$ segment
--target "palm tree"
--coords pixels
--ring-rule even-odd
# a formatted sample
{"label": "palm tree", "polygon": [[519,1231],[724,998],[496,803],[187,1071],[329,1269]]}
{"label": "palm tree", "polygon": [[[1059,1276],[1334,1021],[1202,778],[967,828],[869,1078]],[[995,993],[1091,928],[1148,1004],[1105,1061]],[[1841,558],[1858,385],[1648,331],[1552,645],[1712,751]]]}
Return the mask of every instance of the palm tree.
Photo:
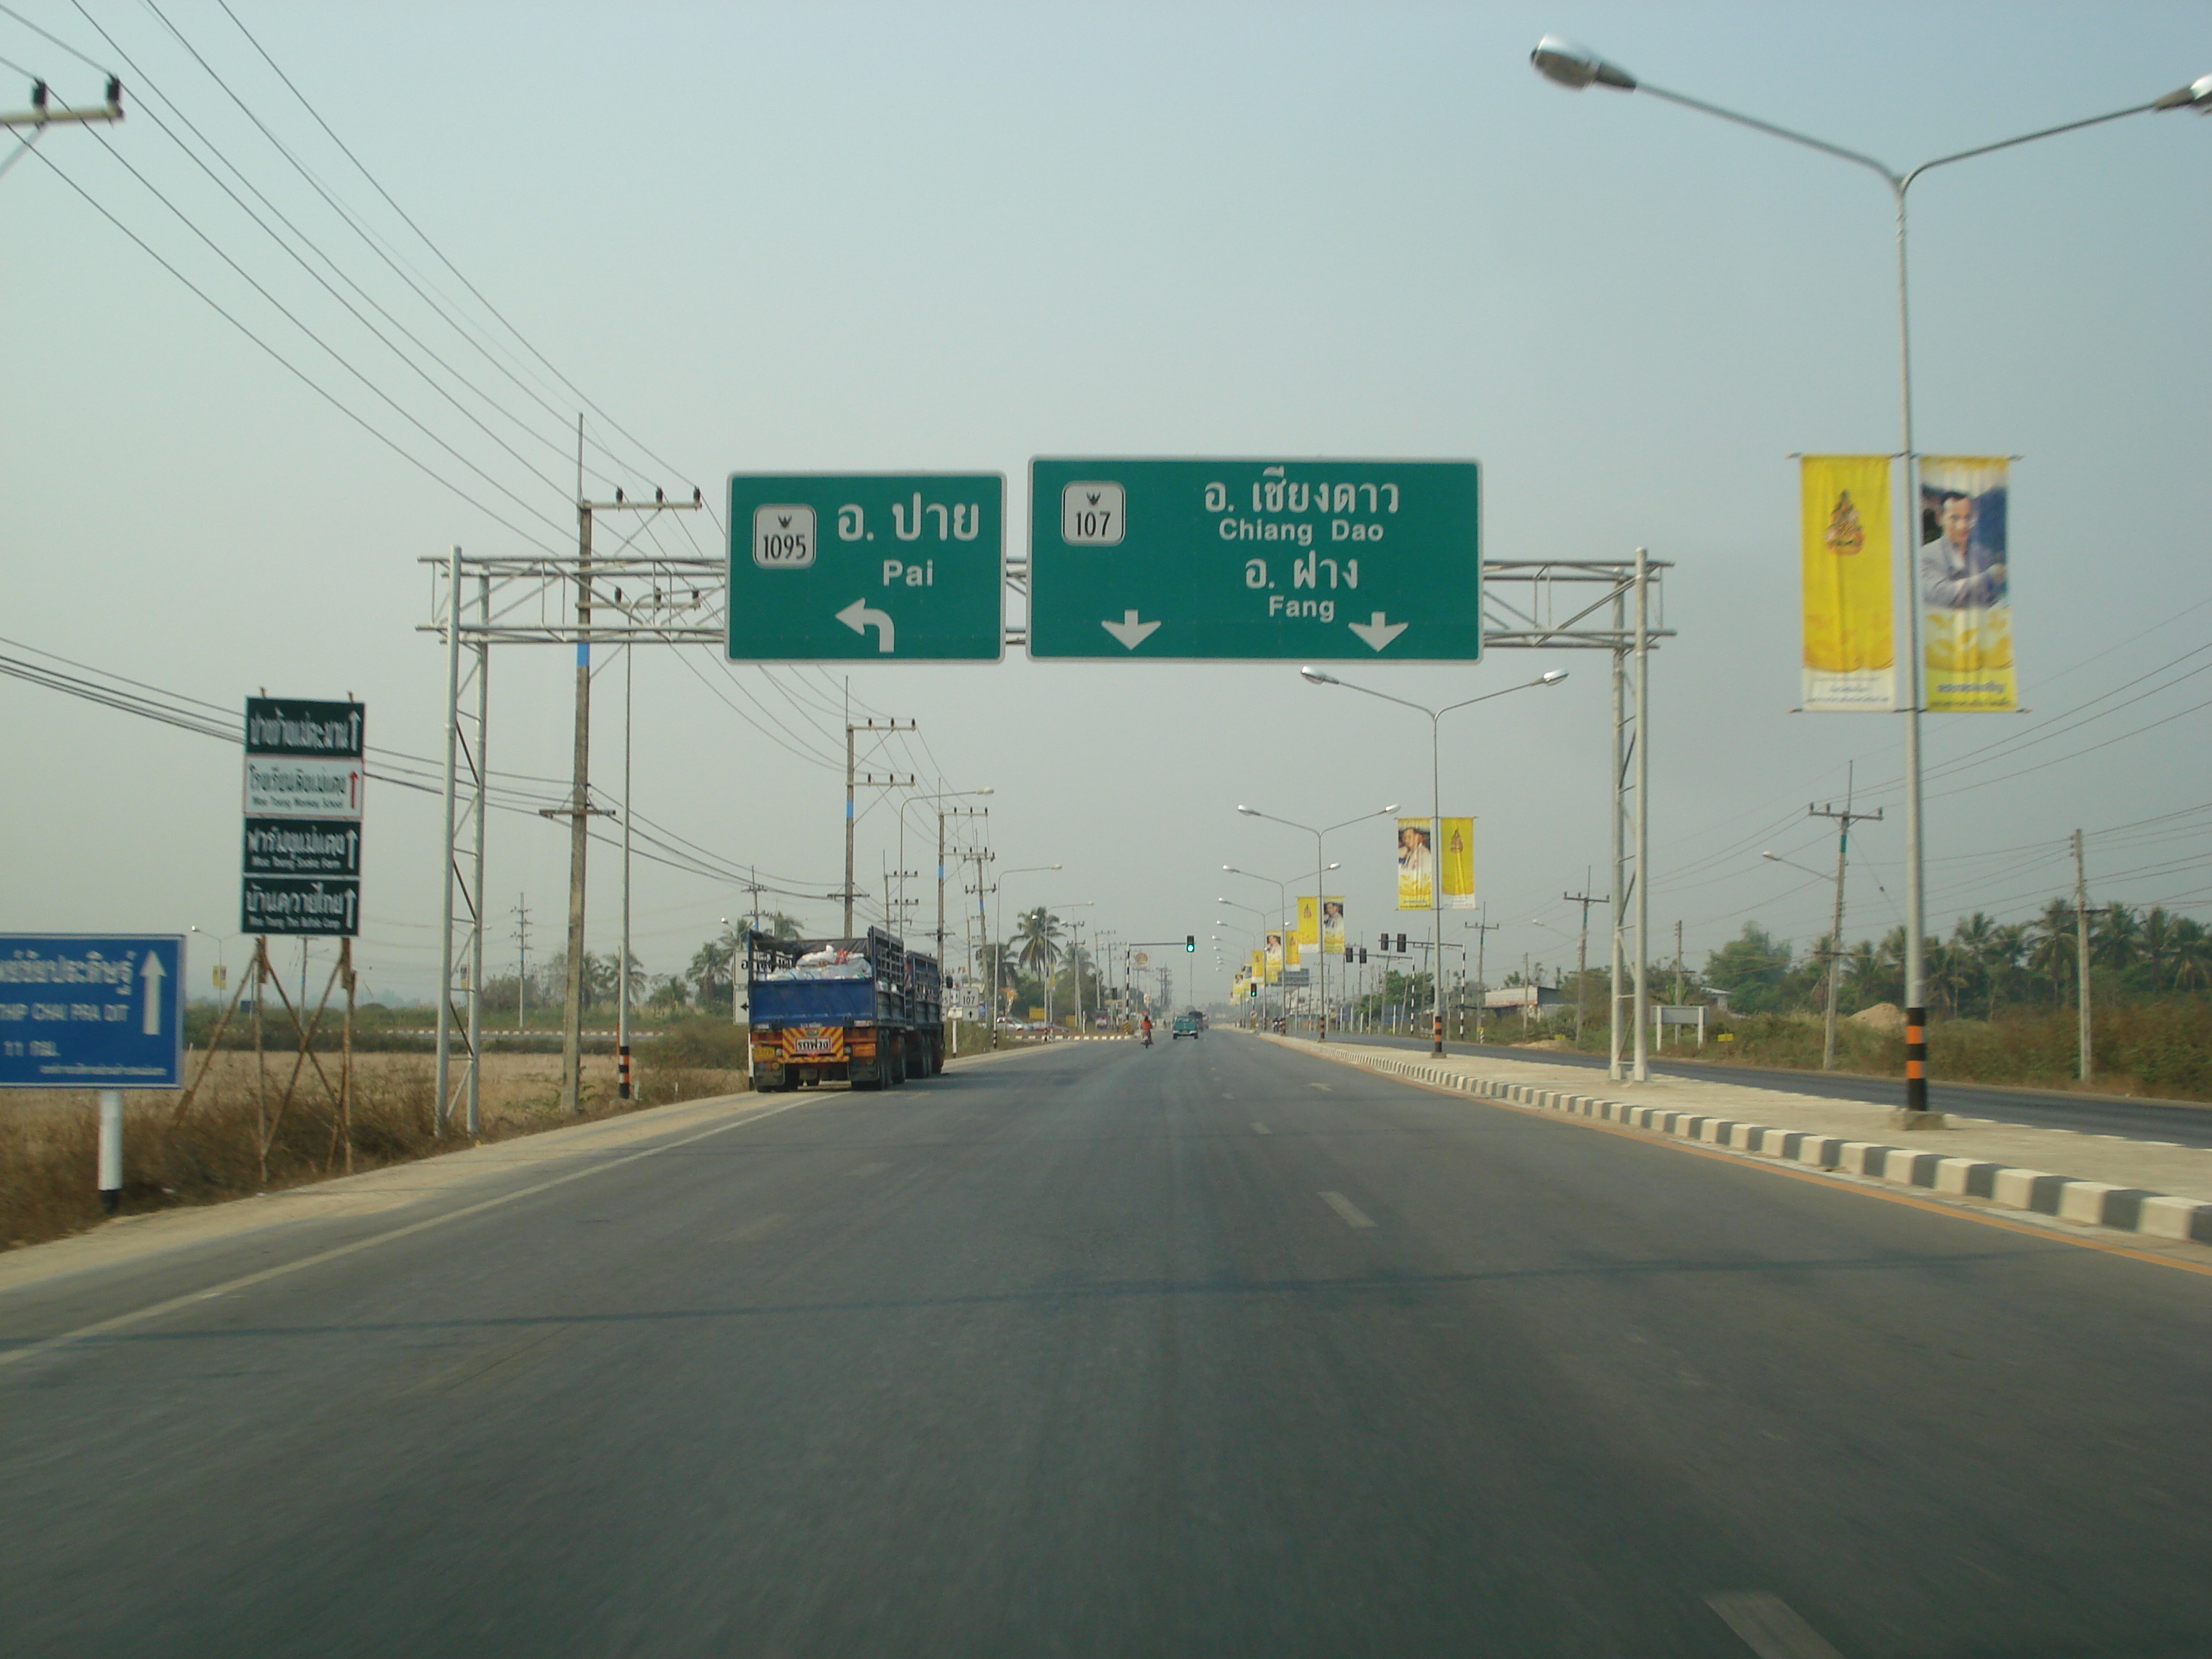
{"label": "palm tree", "polygon": [[763,935],[776,940],[797,939],[805,936],[802,925],[798,919],[781,911],[773,911],[766,917],[759,930]]}
{"label": "palm tree", "polygon": [[1059,921],[1041,905],[1019,915],[1015,937],[1017,960],[1036,974],[1047,973],[1060,955]]}
{"label": "palm tree", "polygon": [[2091,945],[2092,963],[2124,972],[2136,964],[2142,950],[2142,920],[2131,907],[2116,903],[2105,911],[2093,928]]}
{"label": "palm tree", "polygon": [[2172,961],[2174,988],[2203,990],[2212,986],[2212,933],[2197,919],[2184,916],[2172,924]]}
{"label": "palm tree", "polygon": [[2161,905],[2154,905],[2142,915],[2139,957],[2148,991],[2154,994],[2161,989],[2161,981],[2168,977],[2172,963],[2176,919]]}
{"label": "palm tree", "polygon": [[2031,925],[2027,963],[2030,970],[2048,982],[2054,1002],[2066,1002],[2069,988],[2075,975],[2075,918],[2073,906],[2064,898],[2054,897],[2047,902],[2041,913]]}

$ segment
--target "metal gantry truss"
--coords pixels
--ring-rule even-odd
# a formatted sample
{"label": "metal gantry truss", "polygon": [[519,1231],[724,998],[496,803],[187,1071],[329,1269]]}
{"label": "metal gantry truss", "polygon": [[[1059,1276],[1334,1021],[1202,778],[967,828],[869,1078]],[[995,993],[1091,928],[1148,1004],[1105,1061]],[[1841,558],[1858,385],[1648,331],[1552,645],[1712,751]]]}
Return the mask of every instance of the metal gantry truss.
{"label": "metal gantry truss", "polygon": [[[479,1127],[481,994],[484,941],[484,818],[490,801],[485,757],[489,647],[495,644],[719,646],[726,638],[726,563],[722,556],[638,555],[627,544],[603,556],[452,555],[419,561],[431,571],[431,620],[420,628],[447,644],[447,738],[441,939],[443,974],[437,1036],[438,1127],[443,1131],[459,1109],[472,1138]],[[1630,560],[1485,560],[1482,564],[1485,649],[1583,649],[1611,652],[1614,702],[1612,817],[1614,841],[1614,1071],[1619,1073],[1628,899],[1641,885],[1645,840],[1644,726],[1650,646],[1674,634],[1663,625],[1662,574],[1671,565],[1639,555]],[[1002,565],[1006,587],[1028,605],[1031,567],[1025,557],[1008,556]],[[1640,1077],[1644,1035],[1640,994],[1632,1000]],[[1028,630],[1018,624],[1004,629],[1008,645],[1025,646]],[[451,1066],[455,1038],[464,1046],[459,1075]],[[1638,927],[1636,978],[1641,981],[1641,927]],[[580,598],[589,623],[576,621]]]}

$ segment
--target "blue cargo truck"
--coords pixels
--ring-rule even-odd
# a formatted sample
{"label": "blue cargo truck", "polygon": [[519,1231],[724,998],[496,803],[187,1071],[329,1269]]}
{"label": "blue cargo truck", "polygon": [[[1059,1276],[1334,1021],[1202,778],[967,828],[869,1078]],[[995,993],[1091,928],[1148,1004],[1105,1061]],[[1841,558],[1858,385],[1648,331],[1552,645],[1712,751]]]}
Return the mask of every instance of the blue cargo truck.
{"label": "blue cargo truck", "polygon": [[752,1084],[756,1091],[775,1091],[842,1080],[856,1089],[878,1089],[935,1075],[943,1069],[945,1046],[940,965],[933,956],[907,950],[900,939],[876,927],[860,939],[782,940],[752,934],[747,951]]}

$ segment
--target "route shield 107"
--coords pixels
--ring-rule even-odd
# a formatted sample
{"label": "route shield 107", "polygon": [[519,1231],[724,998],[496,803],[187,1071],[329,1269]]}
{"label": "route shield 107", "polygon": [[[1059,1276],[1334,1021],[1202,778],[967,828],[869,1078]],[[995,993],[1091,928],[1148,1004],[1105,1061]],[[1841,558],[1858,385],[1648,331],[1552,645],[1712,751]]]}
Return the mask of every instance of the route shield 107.
{"label": "route shield 107", "polygon": [[1036,659],[1152,659],[1311,661],[1478,661],[1482,652],[1479,465],[1453,461],[1128,459],[1039,459],[1031,463],[1030,653]]}
{"label": "route shield 107", "polygon": [[729,484],[730,532],[726,655],[732,661],[997,661],[1003,656],[1004,477],[986,473],[892,475],[732,474]]}

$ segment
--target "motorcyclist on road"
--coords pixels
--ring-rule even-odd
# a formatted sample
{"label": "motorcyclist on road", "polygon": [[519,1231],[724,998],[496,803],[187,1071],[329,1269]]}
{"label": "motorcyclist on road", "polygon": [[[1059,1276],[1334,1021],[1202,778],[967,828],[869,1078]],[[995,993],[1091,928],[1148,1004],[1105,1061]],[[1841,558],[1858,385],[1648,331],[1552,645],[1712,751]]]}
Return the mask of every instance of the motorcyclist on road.
{"label": "motorcyclist on road", "polygon": [[1150,1018],[1147,1014],[1142,1018],[1141,1028],[1144,1046],[1149,1047],[1152,1043],[1153,1025]]}

